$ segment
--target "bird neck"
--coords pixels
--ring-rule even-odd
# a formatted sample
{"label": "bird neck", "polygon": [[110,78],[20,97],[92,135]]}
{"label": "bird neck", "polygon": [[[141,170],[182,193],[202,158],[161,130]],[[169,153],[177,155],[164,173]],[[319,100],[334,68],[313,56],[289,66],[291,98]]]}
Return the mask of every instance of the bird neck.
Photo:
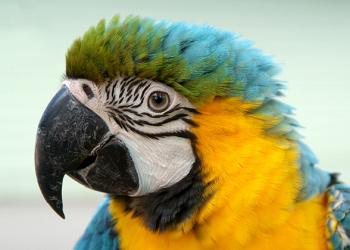
{"label": "bird neck", "polygon": [[[237,242],[248,239],[258,231],[271,229],[284,223],[290,216],[301,185],[301,177],[298,164],[299,154],[296,142],[279,135],[270,135],[265,131],[280,121],[280,117],[269,117],[262,114],[257,114],[250,112],[261,104],[245,102],[238,98],[234,97],[229,99],[217,99],[197,110],[202,114],[194,116],[192,120],[199,126],[192,129],[197,138],[197,153],[202,162],[201,169],[204,176],[203,182],[210,184],[211,189],[206,190],[213,193],[211,197],[200,209],[196,217],[196,225],[197,235],[210,235],[210,237],[203,237],[209,242],[221,237],[227,232],[234,232],[231,237],[237,237]],[[215,227],[211,226],[215,223]]]}
{"label": "bird neck", "polygon": [[116,229],[120,234],[120,240],[124,239],[128,242],[135,237],[128,232],[122,232],[124,228],[133,227],[133,235],[138,233],[146,237],[157,237],[162,235],[158,242],[165,240],[176,241],[182,239],[191,246],[190,242],[200,242],[200,245],[209,247],[226,238],[227,243],[231,246],[243,246],[259,232],[273,230],[284,224],[292,215],[296,198],[301,185],[301,177],[298,164],[299,155],[296,143],[281,136],[267,134],[266,130],[278,123],[279,119],[275,119],[258,114],[252,114],[248,111],[256,108],[259,104],[243,102],[238,98],[217,99],[210,103],[204,105],[198,110],[201,114],[196,114],[192,119],[198,126],[192,128],[193,132],[197,137],[194,147],[200,161],[200,175],[203,186],[202,193],[203,201],[198,208],[191,210],[191,214],[184,220],[179,221],[176,226],[160,234],[149,229],[139,217],[129,210],[125,201],[120,199],[112,199],[110,207],[111,214],[116,221]]}

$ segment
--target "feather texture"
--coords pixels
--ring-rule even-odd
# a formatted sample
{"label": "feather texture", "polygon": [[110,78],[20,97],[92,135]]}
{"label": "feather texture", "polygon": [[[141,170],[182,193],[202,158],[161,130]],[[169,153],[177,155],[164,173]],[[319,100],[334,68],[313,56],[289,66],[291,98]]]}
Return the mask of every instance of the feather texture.
{"label": "feather texture", "polygon": [[337,184],[330,187],[327,193],[328,197],[328,201],[327,208],[328,206],[327,215],[327,229],[326,233],[328,242],[329,249],[334,249],[339,250],[346,249],[350,249],[350,192],[350,187],[346,185],[342,184]]}
{"label": "feather texture", "polygon": [[185,96],[192,102],[198,105],[212,100],[216,96],[230,97],[235,96],[243,96],[245,100],[258,101],[268,100],[276,94],[282,84],[272,78],[279,70],[278,65],[272,61],[270,57],[262,55],[259,49],[250,49],[252,41],[236,41],[238,36],[231,32],[222,31],[206,25],[200,26],[184,23],[173,23],[166,21],[156,21],[150,18],[144,18],[129,16],[121,23],[118,16],[116,16],[106,25],[104,20],[100,21],[96,27],[92,27],[85,33],[83,37],[76,40],[68,51],[66,57],[66,75],[70,78],[85,78],[100,84],[110,79],[114,79],[119,76],[136,76],[161,82],[169,85]]}
{"label": "feather texture", "polygon": [[114,225],[111,214],[109,212],[108,207],[110,202],[110,198],[108,197],[100,204],[85,232],[78,242],[74,248],[75,250],[104,249],[102,250],[113,249],[119,249],[119,245],[118,236],[115,232]]}

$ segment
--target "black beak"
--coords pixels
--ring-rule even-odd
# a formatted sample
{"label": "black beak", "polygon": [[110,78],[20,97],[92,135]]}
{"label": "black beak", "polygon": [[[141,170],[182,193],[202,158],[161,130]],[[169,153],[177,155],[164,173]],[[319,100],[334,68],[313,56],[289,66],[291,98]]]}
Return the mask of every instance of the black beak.
{"label": "black beak", "polygon": [[62,183],[64,175],[67,174],[82,184],[92,189],[103,192],[120,195],[125,195],[130,194],[136,191],[139,185],[137,173],[126,145],[118,139],[110,134],[107,124],[95,113],[77,100],[71,93],[67,87],[63,87],[52,100],[46,109],[38,126],[35,153],[35,161],[37,180],[42,193],[45,199],[54,210],[64,219],[62,199]]}

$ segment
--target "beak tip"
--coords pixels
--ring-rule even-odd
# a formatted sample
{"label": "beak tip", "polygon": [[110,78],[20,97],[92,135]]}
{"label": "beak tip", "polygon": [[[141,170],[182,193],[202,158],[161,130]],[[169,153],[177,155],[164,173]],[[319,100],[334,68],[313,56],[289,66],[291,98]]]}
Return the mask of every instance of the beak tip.
{"label": "beak tip", "polygon": [[58,201],[54,202],[51,202],[47,201],[48,203],[55,212],[63,219],[65,219],[65,216],[63,210],[62,202]]}
{"label": "beak tip", "polygon": [[65,219],[65,216],[62,210],[60,212],[56,211],[57,214],[63,219]]}
{"label": "beak tip", "polygon": [[[38,181],[39,187],[44,198],[49,205],[61,218],[65,219],[65,216],[63,211],[62,192],[62,182],[63,178],[62,174],[58,174],[53,176],[57,178],[50,182],[50,179],[49,181],[45,178],[40,178],[40,176],[38,177]],[[36,173],[40,173],[39,171]]]}

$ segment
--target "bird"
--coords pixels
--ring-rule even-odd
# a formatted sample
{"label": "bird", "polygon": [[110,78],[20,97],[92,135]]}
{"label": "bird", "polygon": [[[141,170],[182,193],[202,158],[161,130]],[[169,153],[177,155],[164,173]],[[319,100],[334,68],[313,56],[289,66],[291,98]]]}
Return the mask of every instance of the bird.
{"label": "bird", "polygon": [[281,102],[287,83],[274,77],[281,71],[281,64],[274,62],[272,56],[264,55],[260,49],[254,48],[251,41],[239,39],[239,35],[210,26],[183,22],[174,22],[130,15],[123,20],[117,14],[108,22],[102,20],[73,42],[66,55],[66,72],[60,89],[48,105],[39,123],[36,136],[35,155],[35,167],[37,179],[42,195],[55,212],[63,218],[62,183],[65,174],[86,187],[106,194],[74,249],[350,249],[350,187],[339,180],[339,173],[330,173],[319,168],[316,156],[304,142],[298,130],[301,126],[294,117],[293,107]]}

